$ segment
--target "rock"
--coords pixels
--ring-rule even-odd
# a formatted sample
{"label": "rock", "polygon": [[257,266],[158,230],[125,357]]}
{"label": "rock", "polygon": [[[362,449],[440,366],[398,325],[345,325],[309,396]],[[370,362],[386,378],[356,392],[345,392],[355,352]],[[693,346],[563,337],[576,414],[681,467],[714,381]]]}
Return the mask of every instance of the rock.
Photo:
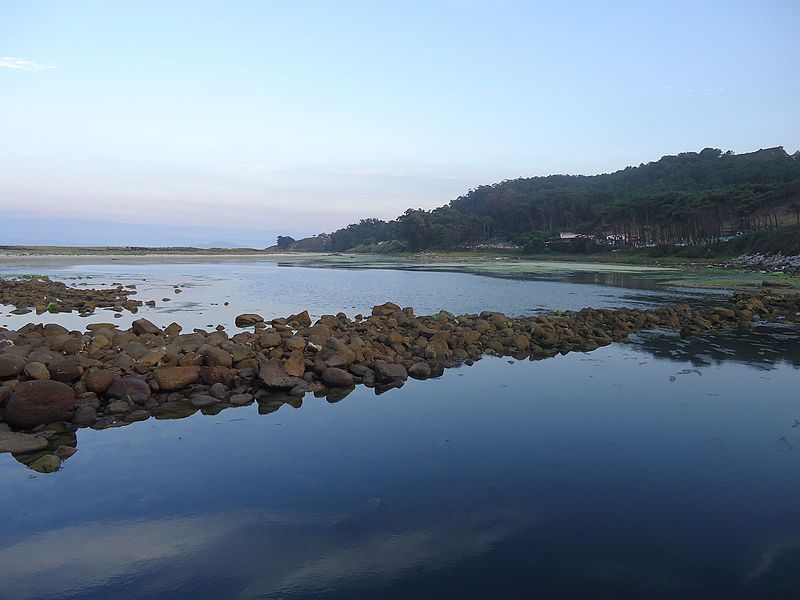
{"label": "rock", "polygon": [[142,318],[132,322],[132,331],[138,336],[149,334],[157,335],[162,333],[162,330],[149,320]]}
{"label": "rock", "polygon": [[190,403],[197,408],[201,408],[213,405],[218,403],[220,401],[218,399],[210,395],[204,394],[198,394],[192,395],[189,399]]}
{"label": "rock", "polygon": [[309,311],[305,310],[300,313],[292,315],[287,318],[287,322],[295,325],[299,328],[305,328],[311,326],[311,320],[308,312]]}
{"label": "rock", "polygon": [[15,355],[9,354],[2,354],[0,357],[0,378],[4,379],[17,377],[22,373],[26,365],[26,361],[25,358]]}
{"label": "rock", "polygon": [[48,443],[47,439],[43,436],[10,431],[7,425],[0,425],[0,453],[8,452],[13,453],[22,453],[35,451],[47,447]]}
{"label": "rock", "polygon": [[50,379],[50,374],[45,364],[38,362],[31,362],[26,364],[24,371],[29,378],[37,380],[43,380]]}
{"label": "rock", "polygon": [[228,400],[229,403],[235,406],[240,406],[248,404],[253,401],[254,398],[252,394],[246,393],[244,394],[236,394],[231,396]]}
{"label": "rock", "polygon": [[215,383],[210,387],[209,392],[210,395],[219,400],[225,399],[228,394],[228,388],[224,384],[220,383]]}
{"label": "rock", "polygon": [[113,381],[118,375],[118,371],[115,369],[95,369],[85,372],[84,379],[87,389],[98,394],[105,393]]}
{"label": "rock", "polygon": [[146,380],[133,376],[126,376],[122,377],[114,377],[105,391],[106,397],[114,399],[119,399],[139,405],[144,405],[151,396],[151,389]]}
{"label": "rock", "polygon": [[423,380],[429,378],[431,374],[431,369],[429,365],[425,361],[421,361],[413,364],[408,370],[408,375],[414,379]]}
{"label": "rock", "polygon": [[200,370],[200,375],[203,382],[207,385],[212,385],[218,383],[224,383],[231,380],[235,372],[233,369],[221,366],[212,367],[204,366]]}
{"label": "rock", "polygon": [[3,419],[13,427],[28,429],[41,425],[61,421],[71,421],[75,405],[75,394],[72,388],[66,384],[50,380],[36,380],[20,383],[16,388],[4,406]]}
{"label": "rock", "polygon": [[61,459],[57,456],[53,454],[47,454],[39,458],[29,465],[29,468],[37,472],[45,474],[56,472],[61,468]]}
{"label": "rock", "polygon": [[322,381],[327,385],[333,387],[350,387],[354,385],[354,380],[352,375],[348,372],[342,369],[335,367],[329,367],[324,369],[321,375]]}
{"label": "rock", "polygon": [[73,417],[72,422],[76,425],[83,427],[94,425],[97,419],[97,410],[92,406],[85,405],[81,406],[78,406]]}
{"label": "rock", "polygon": [[381,382],[400,381],[404,381],[407,379],[408,375],[406,368],[401,364],[377,362],[373,366],[373,370],[376,376],[376,379]]}
{"label": "rock", "polygon": [[203,349],[202,355],[203,357],[203,362],[205,366],[213,367],[220,366],[228,368],[232,367],[233,361],[231,354],[220,348],[210,346]]}
{"label": "rock", "polygon": [[400,306],[391,302],[387,302],[383,304],[372,307],[372,315],[379,317],[395,315],[395,314],[400,313],[402,314],[402,310]]}
{"label": "rock", "polygon": [[282,337],[277,333],[269,332],[271,333],[266,333],[261,336],[260,341],[261,346],[266,348],[275,347],[279,346],[282,342]]}
{"label": "rock", "polygon": [[259,374],[259,378],[263,383],[269,387],[289,389],[305,383],[305,380],[287,373],[281,366],[279,362],[275,361],[268,361],[260,365]]}
{"label": "rock", "polygon": [[82,377],[84,372],[84,367],[78,363],[76,358],[68,358],[59,361],[48,366],[50,377],[57,382],[68,383],[76,381]]}
{"label": "rock", "polygon": [[149,351],[140,357],[137,362],[138,366],[144,369],[149,369],[158,365],[166,354],[166,349],[162,348],[163,349],[153,350]]}
{"label": "rock", "polygon": [[235,324],[237,327],[244,328],[253,326],[257,323],[264,322],[264,319],[260,315],[251,313],[239,314],[235,319]]}
{"label": "rock", "polygon": [[153,371],[156,380],[161,391],[174,391],[188,386],[198,381],[200,375],[200,371],[199,367],[187,366],[180,366],[176,367],[159,367]]}
{"label": "rock", "polygon": [[303,353],[299,350],[295,350],[283,365],[283,370],[288,374],[295,377],[302,377],[305,371],[305,361]]}
{"label": "rock", "polygon": [[106,412],[112,414],[121,414],[129,412],[131,407],[128,403],[122,400],[114,400],[106,406]]}

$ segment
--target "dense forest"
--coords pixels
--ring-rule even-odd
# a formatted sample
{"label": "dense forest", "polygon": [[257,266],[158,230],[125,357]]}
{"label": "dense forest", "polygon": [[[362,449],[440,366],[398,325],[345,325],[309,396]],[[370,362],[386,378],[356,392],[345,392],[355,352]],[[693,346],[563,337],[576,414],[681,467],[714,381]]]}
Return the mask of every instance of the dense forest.
{"label": "dense forest", "polygon": [[[393,220],[365,219],[327,235],[309,239],[331,251],[411,252],[514,245],[533,252],[550,248],[587,253],[608,247],[610,237],[614,244],[628,246],[691,246],[715,244],[729,237],[779,229],[800,221],[800,152],[790,156],[780,147],[739,155],[711,148],[680,154],[608,174],[589,176],[559,175],[515,179],[478,187],[435,210],[411,209]],[[558,241],[560,231],[583,234],[567,243]]]}

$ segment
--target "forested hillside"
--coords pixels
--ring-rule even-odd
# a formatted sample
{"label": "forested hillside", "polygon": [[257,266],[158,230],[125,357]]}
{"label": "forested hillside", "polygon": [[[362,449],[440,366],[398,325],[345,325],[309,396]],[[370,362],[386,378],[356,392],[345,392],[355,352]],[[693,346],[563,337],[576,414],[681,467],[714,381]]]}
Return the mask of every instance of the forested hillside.
{"label": "forested hillside", "polygon": [[610,234],[634,245],[710,244],[731,235],[773,230],[800,221],[800,151],[791,156],[780,147],[739,155],[711,148],[664,157],[660,160],[608,174],[592,176],[555,175],[544,177],[521,178],[478,187],[435,210],[410,209],[393,221],[365,219],[332,233],[326,243],[328,250],[400,251],[443,250],[472,247],[493,242],[505,241],[535,249],[543,247],[544,241],[565,230],[582,233],[604,241]]}

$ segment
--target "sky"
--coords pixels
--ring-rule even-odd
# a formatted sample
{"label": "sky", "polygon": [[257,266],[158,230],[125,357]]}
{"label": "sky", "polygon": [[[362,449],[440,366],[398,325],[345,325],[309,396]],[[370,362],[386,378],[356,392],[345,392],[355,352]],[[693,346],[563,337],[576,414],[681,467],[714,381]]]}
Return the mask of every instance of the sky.
{"label": "sky", "polygon": [[192,1],[148,2],[3,0],[0,13],[0,244],[272,245],[277,234],[301,236],[334,230],[363,217],[393,218],[409,207],[435,208],[477,186],[511,178],[559,173],[590,174],[612,171],[680,152],[715,147],[740,153],[783,144],[790,153],[800,148],[800,3],[795,0],[749,1],[569,2],[439,0],[419,1]]}

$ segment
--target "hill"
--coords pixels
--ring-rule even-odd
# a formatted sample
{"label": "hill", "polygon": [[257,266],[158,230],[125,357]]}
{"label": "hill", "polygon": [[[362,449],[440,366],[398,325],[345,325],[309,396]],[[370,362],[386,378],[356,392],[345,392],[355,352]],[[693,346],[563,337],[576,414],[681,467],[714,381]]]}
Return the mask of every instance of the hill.
{"label": "hill", "polygon": [[547,242],[565,231],[581,234],[569,245],[573,251],[595,251],[599,245],[651,246],[656,245],[689,246],[716,244],[729,238],[757,232],[776,231],[800,220],[800,152],[790,156],[781,146],[738,155],[711,148],[664,157],[659,160],[607,174],[590,176],[572,175],[520,178],[478,187],[434,210],[410,209],[392,221],[365,219],[334,232],[325,241],[325,250],[386,252],[460,249],[486,245],[517,245],[532,250],[545,250]]}

